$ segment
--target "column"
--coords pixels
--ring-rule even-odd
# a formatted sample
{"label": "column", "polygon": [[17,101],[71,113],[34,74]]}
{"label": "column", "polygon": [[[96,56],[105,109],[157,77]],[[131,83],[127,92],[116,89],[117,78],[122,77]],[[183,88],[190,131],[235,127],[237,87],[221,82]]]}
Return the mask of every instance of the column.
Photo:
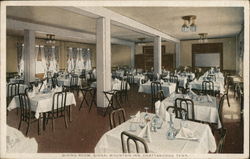
{"label": "column", "polygon": [[135,53],[136,49],[135,51],[136,47],[134,43],[130,48],[131,48],[131,67],[133,67],[134,69],[135,65]]}
{"label": "column", "polygon": [[97,18],[96,37],[96,59],[97,79],[97,106],[100,107],[107,107],[108,102],[103,92],[104,91],[112,90],[111,89],[111,44],[110,25],[110,19],[104,18],[99,18],[98,20]]}
{"label": "column", "polygon": [[27,84],[30,82],[35,80],[35,63],[36,59],[35,58],[35,32],[31,30],[24,30],[24,79]]}
{"label": "column", "polygon": [[180,43],[176,43],[176,67],[177,69],[180,65]]}
{"label": "column", "polygon": [[162,65],[162,59],[161,44],[161,37],[158,36],[154,38],[154,73],[162,74],[160,73],[162,73],[161,69]]}

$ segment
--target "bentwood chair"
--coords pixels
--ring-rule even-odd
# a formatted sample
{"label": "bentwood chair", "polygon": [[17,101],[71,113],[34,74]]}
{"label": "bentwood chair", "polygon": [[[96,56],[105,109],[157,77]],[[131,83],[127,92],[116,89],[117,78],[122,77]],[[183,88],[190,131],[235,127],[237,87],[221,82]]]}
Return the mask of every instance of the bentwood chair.
{"label": "bentwood chair", "polygon": [[128,82],[126,80],[122,79],[121,82],[121,87],[120,88],[122,89],[118,90],[118,92],[120,96],[120,100],[121,102],[126,101],[128,101]]}
{"label": "bentwood chair", "polygon": [[229,98],[228,94],[229,88],[229,83],[226,79],[227,82],[226,83],[224,94],[223,94],[227,99],[228,106],[230,107]]}
{"label": "bentwood chair", "polygon": [[22,122],[26,122],[27,124],[26,135],[26,137],[30,128],[30,124],[35,122],[37,121],[38,123],[38,135],[40,135],[40,122],[41,116],[39,113],[39,118],[37,119],[35,117],[35,111],[34,113],[31,109],[29,97],[28,98],[27,91],[29,89],[26,89],[25,93],[21,93],[18,95],[20,106],[21,113],[20,118],[18,129],[20,130]]}
{"label": "bentwood chair", "polygon": [[[139,146],[140,148],[139,144],[143,146],[144,150],[144,153],[148,153],[149,151],[148,146],[146,142],[143,138],[137,136],[125,131],[124,130],[121,134],[121,139],[122,149],[123,153],[134,153],[136,152],[132,152],[131,149],[130,145],[130,141],[133,141],[135,145],[136,151],[138,154],[139,152]],[[124,141],[125,139],[126,136],[126,142]]]}
{"label": "bentwood chair", "polygon": [[[188,120],[192,120],[195,121],[194,105],[193,101],[190,99],[180,98],[176,98],[175,101],[175,107],[180,108],[182,108],[186,110],[187,112],[187,118]],[[176,111],[176,116],[178,115]]]}
{"label": "bentwood chair", "polygon": [[214,82],[212,81],[203,81],[202,84],[202,93],[205,95],[217,96],[216,95],[214,88]]}
{"label": "bentwood chair", "polygon": [[183,115],[185,114],[185,119],[187,119],[187,114],[188,116],[187,111],[187,110],[183,108],[174,106],[168,106],[166,110],[166,111],[170,112],[168,111],[172,111],[172,113],[175,113],[175,117],[181,119],[183,119],[184,118]]}
{"label": "bentwood chair", "polygon": [[64,118],[65,126],[67,128],[68,128],[67,117],[67,113],[66,104],[67,92],[65,91],[61,91],[63,92],[57,92],[53,94],[52,109],[49,113],[48,111],[46,115],[46,120],[51,119],[52,121],[52,125],[53,133],[55,130],[55,121],[53,120],[60,118]]}
{"label": "bentwood chair", "polygon": [[117,108],[119,109],[112,110],[110,114],[109,113],[110,128],[111,129],[115,128],[117,126],[126,121],[126,116],[125,109],[123,108]]}
{"label": "bentwood chair", "polygon": [[135,84],[134,77],[134,75],[132,74],[127,74],[127,82],[131,85]]}
{"label": "bentwood chair", "polygon": [[223,151],[223,150],[225,144],[225,140],[227,132],[227,129],[223,128],[221,131],[221,134],[219,142],[217,146],[216,153],[222,153]]}
{"label": "bentwood chair", "polygon": [[216,81],[216,76],[214,74],[210,74],[207,76],[207,80],[208,79],[212,81]]}
{"label": "bentwood chair", "polygon": [[153,112],[154,107],[154,103],[159,100],[162,100],[161,97],[162,99],[162,96],[158,96],[162,93],[158,93],[162,91],[162,87],[160,82],[156,81],[152,81],[151,84],[151,103],[152,101],[151,105],[151,109]]}
{"label": "bentwood chair", "polygon": [[222,128],[224,128],[223,115],[222,116],[223,112],[223,109],[225,96],[224,94],[220,99],[219,103],[219,107],[218,110],[219,116],[221,123]]}

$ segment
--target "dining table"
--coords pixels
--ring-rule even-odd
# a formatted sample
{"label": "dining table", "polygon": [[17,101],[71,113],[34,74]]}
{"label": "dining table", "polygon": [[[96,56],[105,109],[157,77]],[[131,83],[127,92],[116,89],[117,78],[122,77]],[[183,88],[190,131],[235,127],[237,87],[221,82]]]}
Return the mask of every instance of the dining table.
{"label": "dining table", "polygon": [[[53,96],[53,94],[57,91],[53,90],[45,93],[43,91],[35,93],[36,92],[32,92],[31,95],[27,95],[29,96],[31,111],[35,112],[35,118],[39,119],[40,115],[40,113],[43,113],[48,112],[52,110]],[[10,111],[13,109],[20,107],[19,97],[17,96],[15,96],[11,101],[7,108],[9,112]],[[67,92],[66,101],[66,106],[75,105],[76,105],[76,102],[74,94],[71,92]],[[61,100],[61,98],[59,98],[59,103]]]}
{"label": "dining table", "polygon": [[[189,87],[192,89],[198,90],[202,90],[202,82],[205,81],[207,81],[202,78],[198,79],[200,80],[196,80],[196,79],[189,83]],[[214,85],[214,90],[216,91],[220,91],[218,92],[223,93],[225,90],[224,86],[224,82],[218,81],[213,81]]]}
{"label": "dining table", "polygon": [[[57,79],[58,85],[61,86],[70,86],[71,78],[72,77],[65,78],[64,76],[62,77],[59,76]],[[79,77],[78,78],[78,86],[82,85],[81,84],[81,81]]]}
{"label": "dining table", "polygon": [[[177,74],[178,79],[178,83],[179,81],[178,86],[182,87],[185,88],[186,88],[188,80],[188,77],[183,75],[184,76],[178,75]],[[170,76],[166,76],[162,78],[165,80],[170,80]]]}
{"label": "dining table", "polygon": [[[161,86],[165,97],[170,95],[171,93],[175,92],[176,88],[176,83],[165,82],[161,82]],[[153,82],[149,81],[145,82],[147,83],[141,84],[140,85],[138,91],[139,92],[145,93],[147,94],[151,94],[151,83]]]}
{"label": "dining table", "polygon": [[[169,97],[166,98],[161,102],[164,110],[166,110],[168,106],[174,106],[175,104],[175,99],[179,98],[186,99],[190,99],[193,101],[194,105],[194,112],[195,118],[196,120],[210,123],[214,123],[217,124],[218,129],[222,127],[220,118],[218,110],[219,106],[216,97],[210,96],[209,95],[183,94],[172,93]],[[191,114],[188,115],[191,116]]]}
{"label": "dining table", "polygon": [[[140,84],[140,80],[144,80],[146,78],[145,75],[141,74],[135,74],[137,75],[132,75],[134,80],[134,83],[139,85]],[[124,76],[124,79],[127,79],[127,76]]]}
{"label": "dining table", "polygon": [[[204,154],[216,151],[216,142],[214,137],[209,126],[209,125],[191,121],[185,120],[185,126],[188,130],[192,131],[193,135],[197,140],[193,140],[186,138],[177,138],[171,139],[167,138],[167,133],[169,129],[169,121],[163,121],[162,127],[155,131],[151,132],[150,131],[151,141],[144,138],[148,147],[150,153],[173,153]],[[136,126],[135,130],[131,131],[130,127],[131,125],[132,119],[130,119],[125,122],[114,128],[106,132],[99,140],[95,148],[95,153],[122,153],[121,132],[126,131],[137,136],[141,133],[142,130],[138,123],[132,123]],[[173,125],[175,129],[180,131],[182,127],[182,120],[175,118],[173,121]],[[155,114],[147,113],[151,120]],[[145,112],[140,113],[140,118],[143,118],[145,116]],[[144,152],[141,145],[139,145],[140,152]],[[131,146],[134,142],[130,142]]]}

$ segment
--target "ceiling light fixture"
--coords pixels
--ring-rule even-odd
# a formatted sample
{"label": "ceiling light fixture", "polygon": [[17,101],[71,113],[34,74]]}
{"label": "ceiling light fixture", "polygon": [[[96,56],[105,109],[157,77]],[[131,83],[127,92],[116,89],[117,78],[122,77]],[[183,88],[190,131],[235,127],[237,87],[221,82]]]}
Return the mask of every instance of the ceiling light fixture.
{"label": "ceiling light fixture", "polygon": [[55,35],[51,34],[46,34],[47,38],[46,36],[46,44],[55,44]]}
{"label": "ceiling light fixture", "polygon": [[207,37],[208,33],[199,33],[198,35],[200,36],[199,43],[207,43],[208,42],[208,38]]}
{"label": "ceiling light fixture", "polygon": [[186,32],[190,31],[192,32],[196,32],[197,28],[196,23],[195,25],[196,16],[194,15],[190,15],[186,16],[183,16],[182,18],[184,21],[184,23],[181,28],[182,32]]}

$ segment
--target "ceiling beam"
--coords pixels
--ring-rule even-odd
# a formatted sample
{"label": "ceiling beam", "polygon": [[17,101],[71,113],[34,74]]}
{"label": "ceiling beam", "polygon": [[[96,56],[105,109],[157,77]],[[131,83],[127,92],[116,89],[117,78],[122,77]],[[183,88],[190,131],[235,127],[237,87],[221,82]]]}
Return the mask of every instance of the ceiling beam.
{"label": "ceiling beam", "polygon": [[180,42],[180,40],[169,35],[159,31],[146,25],[134,20],[127,17],[119,14],[108,9],[101,7],[59,7],[75,13],[93,18],[105,17],[111,19],[112,24],[117,26],[131,30],[145,34],[151,36],[156,37],[154,36],[159,36],[164,40],[175,42]]}
{"label": "ceiling beam", "polygon": [[[33,23],[27,22],[22,21],[13,19],[7,19],[7,29],[20,30],[28,29],[29,30],[33,30],[40,33],[49,34],[54,34],[63,37],[67,37],[80,40],[87,43],[96,43],[96,36],[97,35],[88,33],[76,31],[68,29],[65,29],[57,27],[40,24]],[[111,41],[112,44],[116,44],[129,46],[133,46],[134,44],[134,42],[132,42],[116,38],[112,38]]]}

